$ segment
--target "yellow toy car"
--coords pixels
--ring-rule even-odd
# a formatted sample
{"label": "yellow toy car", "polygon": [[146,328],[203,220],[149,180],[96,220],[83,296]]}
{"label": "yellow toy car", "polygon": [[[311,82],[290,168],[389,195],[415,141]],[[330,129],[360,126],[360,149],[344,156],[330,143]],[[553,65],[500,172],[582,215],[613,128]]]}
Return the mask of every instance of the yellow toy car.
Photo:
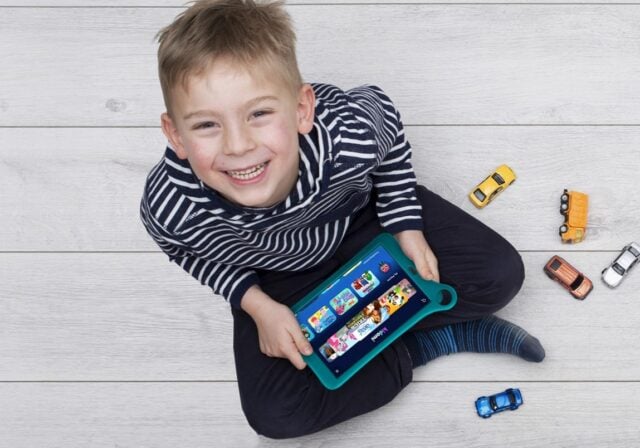
{"label": "yellow toy car", "polygon": [[569,191],[565,189],[561,197],[560,213],[565,217],[564,223],[560,226],[559,231],[562,242],[571,243],[577,243],[583,240],[586,233],[588,209],[588,195],[575,191]]}
{"label": "yellow toy car", "polygon": [[474,205],[479,208],[483,208],[495,198],[497,194],[510,185],[516,180],[516,176],[513,170],[508,166],[504,164],[498,167],[493,173],[486,178],[469,194],[469,198]]}

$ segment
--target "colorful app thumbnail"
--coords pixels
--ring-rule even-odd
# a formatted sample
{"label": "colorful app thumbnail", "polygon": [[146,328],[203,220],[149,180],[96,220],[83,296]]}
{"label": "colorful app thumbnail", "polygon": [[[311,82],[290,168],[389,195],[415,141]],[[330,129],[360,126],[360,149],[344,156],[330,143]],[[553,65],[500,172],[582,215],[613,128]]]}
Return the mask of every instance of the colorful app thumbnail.
{"label": "colorful app thumbnail", "polygon": [[367,308],[357,314],[346,324],[347,330],[352,336],[354,338],[359,341],[367,336],[378,324],[370,317],[370,313],[368,313],[367,309],[371,304]]}
{"label": "colorful app thumbnail", "polygon": [[379,298],[379,302],[385,305],[388,305],[390,309],[390,314],[392,314],[409,300],[409,298],[415,294],[416,290],[407,279],[403,279],[388,290]]}
{"label": "colorful app thumbnail", "polygon": [[373,321],[377,325],[386,320],[390,313],[390,306],[387,304],[385,304],[381,297],[376,299],[369,304],[362,311],[365,316]]}
{"label": "colorful app thumbnail", "polygon": [[365,272],[351,284],[352,287],[360,297],[364,297],[371,291],[377,287],[380,283],[376,276],[374,275],[372,271],[368,270]]}
{"label": "colorful app thumbnail", "polygon": [[360,340],[364,339],[368,335],[379,325],[370,318],[366,318],[355,330],[356,337]]}
{"label": "colorful app thumbnail", "polygon": [[320,352],[325,359],[330,362],[334,360],[338,357],[338,355],[334,349],[327,343],[326,343],[320,347]]}
{"label": "colorful app thumbnail", "polygon": [[332,313],[327,306],[323,306],[323,307],[312,315],[308,320],[309,323],[316,333],[320,333],[334,322],[335,322],[336,318],[335,314]]}
{"label": "colorful app thumbnail", "polygon": [[354,294],[352,293],[350,289],[346,288],[330,301],[331,307],[335,310],[338,315],[342,315],[358,302],[358,300]]}
{"label": "colorful app thumbnail", "polygon": [[348,350],[354,345],[356,344],[358,340],[355,335],[348,331],[347,327],[343,327],[333,335],[327,340],[327,344],[329,344],[340,357],[343,354]]}

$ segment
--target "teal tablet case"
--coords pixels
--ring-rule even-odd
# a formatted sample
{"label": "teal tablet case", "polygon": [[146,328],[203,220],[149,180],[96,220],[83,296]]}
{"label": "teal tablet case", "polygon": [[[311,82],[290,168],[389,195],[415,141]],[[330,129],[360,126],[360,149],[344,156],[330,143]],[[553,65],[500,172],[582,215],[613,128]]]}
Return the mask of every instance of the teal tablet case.
{"label": "teal tablet case", "polygon": [[329,389],[336,389],[340,387],[373,358],[426,316],[437,312],[451,309],[457,303],[457,293],[450,285],[425,280],[418,274],[413,263],[404,253],[393,236],[388,233],[382,233],[369,243],[332,275],[293,306],[292,311],[296,314],[351,269],[353,265],[378,246],[382,246],[395,259],[412,281],[431,301],[390,334],[350,368],[337,377],[330,371],[316,352],[303,358],[325,387]]}

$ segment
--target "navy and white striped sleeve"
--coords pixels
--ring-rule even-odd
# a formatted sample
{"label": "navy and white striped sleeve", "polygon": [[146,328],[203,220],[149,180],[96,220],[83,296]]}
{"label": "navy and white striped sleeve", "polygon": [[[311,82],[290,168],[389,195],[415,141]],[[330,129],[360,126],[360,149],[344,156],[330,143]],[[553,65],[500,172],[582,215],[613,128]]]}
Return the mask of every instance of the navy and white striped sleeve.
{"label": "navy and white striped sleeve", "polygon": [[377,194],[376,210],[381,226],[391,233],[395,233],[406,230],[423,230],[422,208],[416,194],[416,179],[411,160],[412,149],[406,137],[399,112],[385,93],[378,86],[366,85],[347,91],[354,100],[355,105],[365,113],[377,145],[377,153],[378,166],[372,173],[373,184]]}
{"label": "navy and white striped sleeve", "polygon": [[191,253],[160,224],[150,212],[146,192],[141,200],[140,211],[141,219],[148,233],[165,254],[169,257],[169,261],[174,262],[180,266],[203,285],[209,286],[214,293],[221,296],[234,308],[241,309],[240,304],[243,296],[250,287],[259,283],[258,275],[251,269],[242,267],[222,264],[195,256]]}

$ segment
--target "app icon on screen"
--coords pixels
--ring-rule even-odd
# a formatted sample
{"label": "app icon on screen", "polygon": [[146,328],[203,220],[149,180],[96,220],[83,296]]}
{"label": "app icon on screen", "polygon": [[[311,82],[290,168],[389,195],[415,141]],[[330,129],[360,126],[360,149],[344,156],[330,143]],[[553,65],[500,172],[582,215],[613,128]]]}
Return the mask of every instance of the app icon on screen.
{"label": "app icon on screen", "polygon": [[332,361],[336,359],[338,355],[332,347],[327,343],[326,343],[320,347],[320,352],[324,358],[328,361]]}
{"label": "app icon on screen", "polygon": [[376,276],[374,275],[372,271],[368,270],[350,284],[352,287],[360,297],[364,297],[371,291],[377,287],[380,283]]}
{"label": "app icon on screen", "polygon": [[393,314],[396,310],[402,306],[416,293],[415,289],[407,279],[405,278],[384,293],[379,299],[381,303],[390,307],[390,314]]}
{"label": "app icon on screen", "polygon": [[352,293],[350,289],[346,288],[330,301],[331,307],[335,310],[338,315],[342,315],[358,302],[358,300],[354,294]]}
{"label": "app icon on screen", "polygon": [[300,326],[303,333],[307,340],[310,341],[314,339],[314,335],[312,331],[305,325],[302,325]]}
{"label": "app icon on screen", "polygon": [[346,324],[347,330],[352,338],[358,341],[363,339],[378,325],[369,317],[368,313],[364,310],[357,314]]}
{"label": "app icon on screen", "polygon": [[342,355],[354,345],[358,342],[358,340],[346,327],[342,327],[340,330],[333,335],[327,340],[327,344],[331,346],[338,355]]}
{"label": "app icon on screen", "polygon": [[336,318],[335,314],[333,314],[327,306],[323,306],[323,307],[312,315],[308,320],[309,323],[316,333],[320,333],[334,322],[335,322]]}

